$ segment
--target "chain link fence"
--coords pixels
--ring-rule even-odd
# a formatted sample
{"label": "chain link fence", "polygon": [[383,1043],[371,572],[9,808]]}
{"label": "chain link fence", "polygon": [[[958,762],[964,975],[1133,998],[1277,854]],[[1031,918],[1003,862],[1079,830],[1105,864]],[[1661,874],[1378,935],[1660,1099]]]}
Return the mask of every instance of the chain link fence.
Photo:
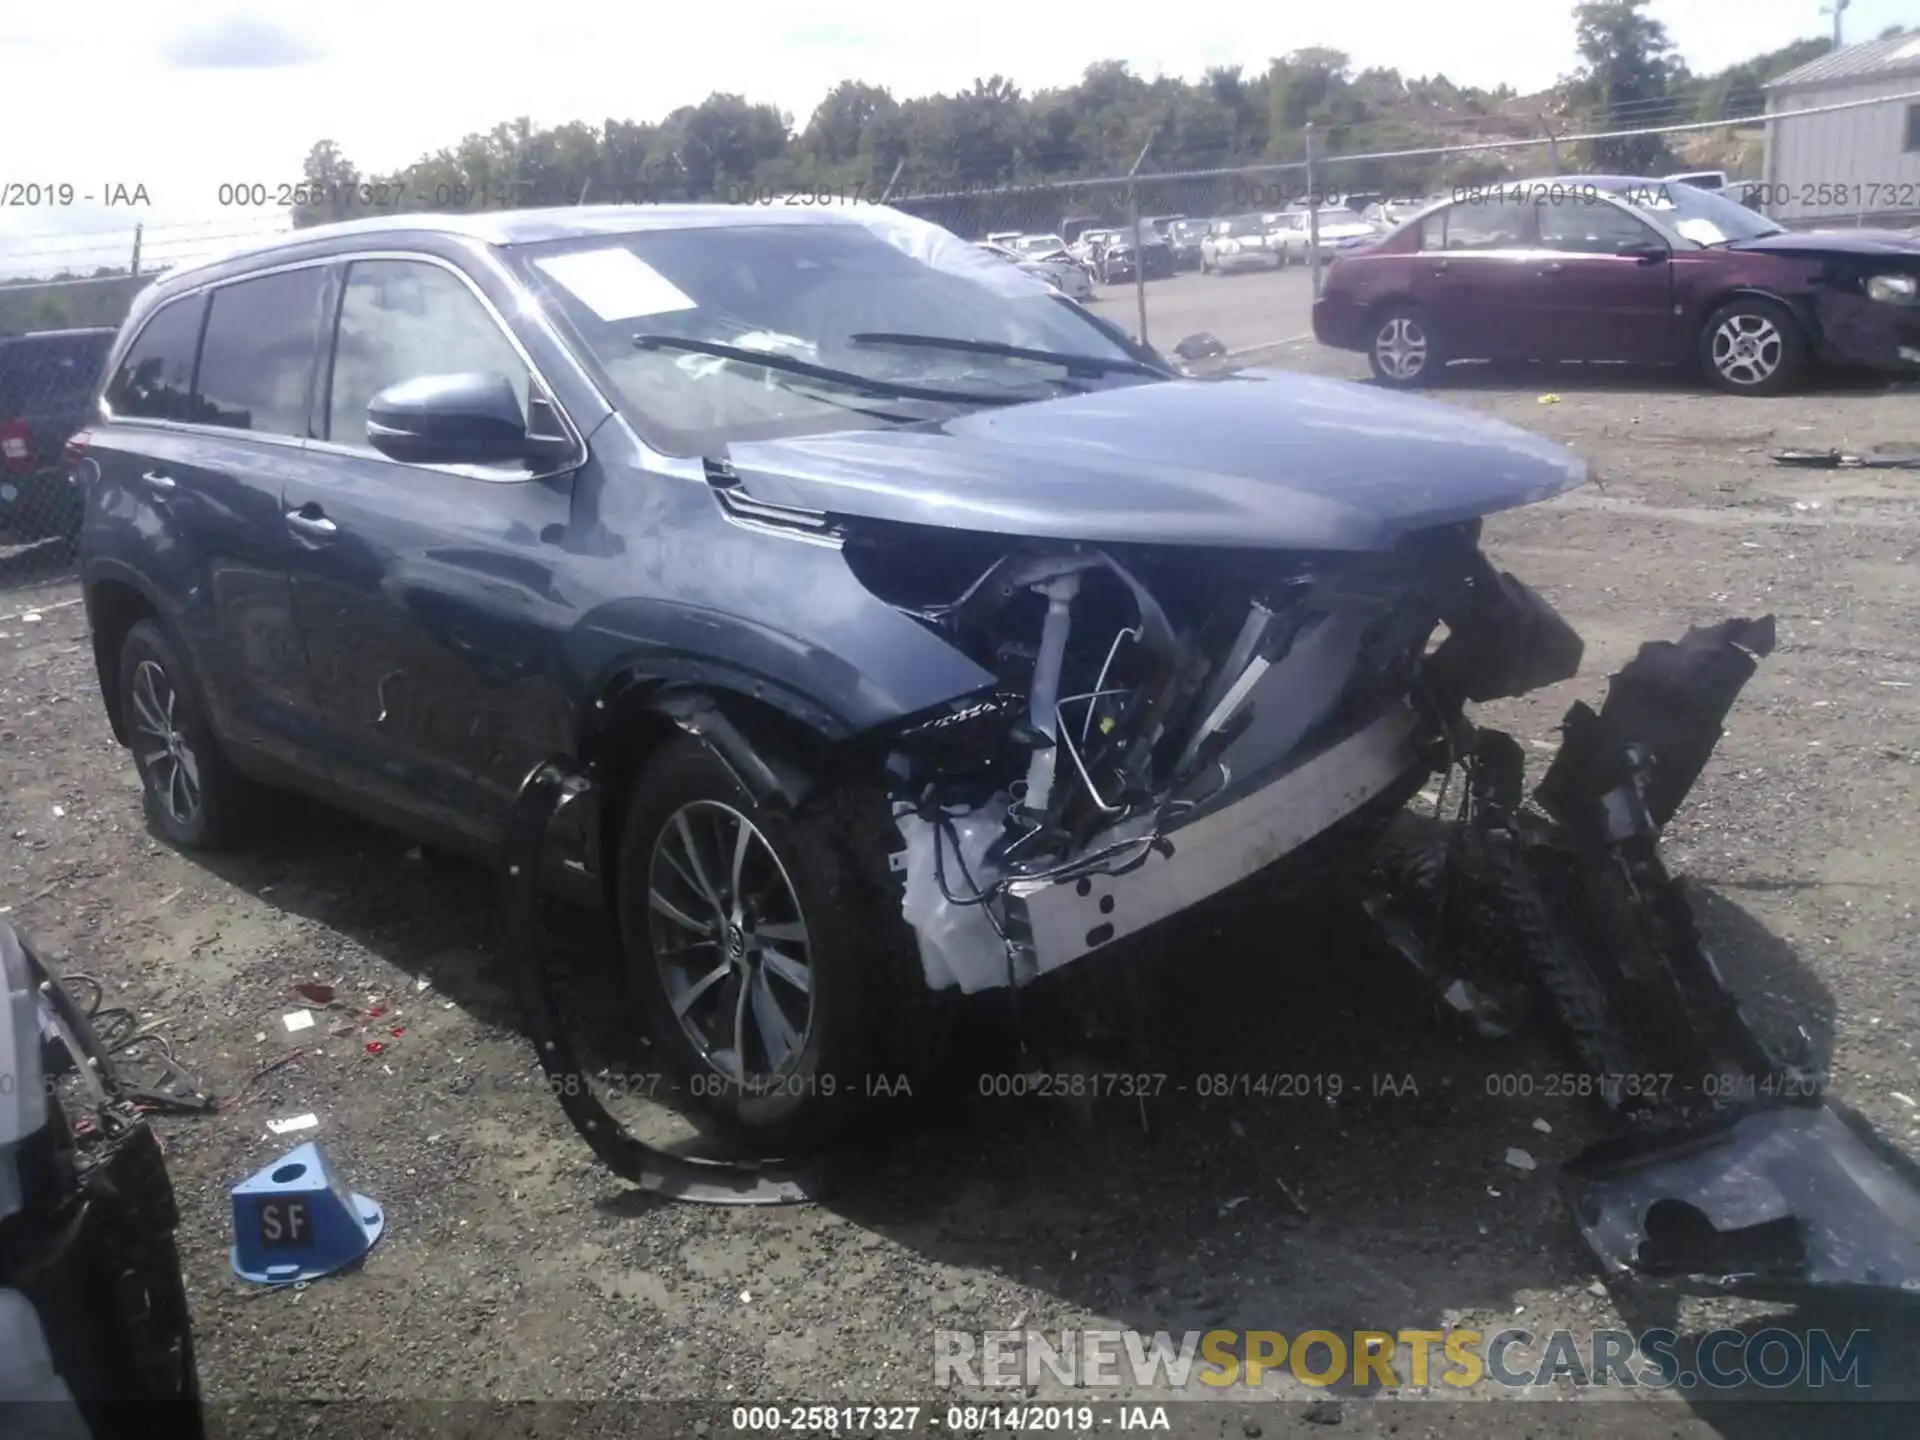
{"label": "chain link fence", "polygon": [[[1361,154],[1325,153],[1329,142],[1308,129],[1297,158],[1241,167],[1157,173],[1148,168],[1150,144],[1133,174],[883,197],[888,203],[976,240],[998,239],[1039,257],[1066,247],[1070,258],[1054,262],[1065,289],[1165,353],[1196,333],[1213,336],[1227,365],[1285,358],[1289,346],[1308,340],[1321,269],[1342,243],[1380,233],[1413,208],[1506,181],[1595,171],[1608,142],[1658,136],[1678,154],[1703,136],[1724,157],[1730,197],[1791,227],[1843,224],[1906,227],[1920,223],[1920,89],[1825,105],[1804,104],[1737,119],[1561,135],[1543,134]],[[86,423],[113,329],[146,274],[124,274],[58,282],[0,283],[0,587],[43,582],[69,574],[78,512],[61,455],[66,437]],[[1202,243],[1217,221],[1249,216],[1275,243],[1229,249]],[[21,334],[20,317],[46,313],[89,321]],[[194,258],[179,245],[219,237],[183,237],[163,264]]]}

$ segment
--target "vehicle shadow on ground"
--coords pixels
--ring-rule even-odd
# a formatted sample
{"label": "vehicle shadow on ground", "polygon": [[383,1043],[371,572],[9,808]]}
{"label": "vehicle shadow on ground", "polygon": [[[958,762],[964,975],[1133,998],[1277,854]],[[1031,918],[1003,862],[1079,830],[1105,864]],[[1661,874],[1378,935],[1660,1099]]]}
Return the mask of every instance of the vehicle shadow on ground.
{"label": "vehicle shadow on ground", "polygon": [[[1583,1293],[1593,1274],[1551,1182],[1552,1168],[1606,1133],[1606,1119],[1565,1080],[1573,1068],[1546,1034],[1477,1042],[1437,1023],[1431,1003],[1342,910],[1279,905],[1242,891],[1091,965],[1084,981],[1119,989],[1122,1040],[1082,1043],[1058,1017],[1067,995],[1026,991],[1022,1055],[1008,1014],[991,1005],[936,1087],[876,1103],[876,1124],[830,1159],[824,1208],[933,1262],[1003,1277],[1034,1293],[1026,1314],[986,1312],[948,1295],[932,1300],[932,1324],[961,1331],[1050,1325],[1049,1304],[1143,1331],[1270,1330],[1282,1332],[1522,1327],[1533,1292]],[[207,868],[269,904],[315,921],[421,979],[482,1023],[522,1034],[512,955],[502,945],[498,879],[481,866],[428,852],[356,820],[292,799],[280,803],[269,837],[247,855],[202,858]],[[1794,952],[1725,894],[1692,888],[1702,928],[1735,990],[1751,1000],[1769,1034],[1805,1028],[1822,1056],[1831,1042],[1833,998]],[[611,931],[601,917],[550,905],[548,934],[568,965],[597,977],[580,1008],[606,1018],[626,1003],[620,987],[606,988]],[[1724,1434],[1765,1440],[1798,1433],[1799,1406],[1728,1404],[1718,1391],[1698,1406]],[[1787,1314],[1743,1322],[1746,1329],[1826,1323],[1837,1335],[1873,1323],[1877,1374],[1912,1338],[1856,1316],[1822,1321]],[[1687,1363],[1704,1330],[1681,1327],[1669,1305],[1626,1297],[1620,1311],[1634,1330],[1665,1324],[1682,1332],[1676,1351]],[[1586,1324],[1618,1323],[1596,1297]],[[614,1211],[637,1214],[657,1203],[637,1196]],[[1377,1380],[1359,1392],[1343,1381],[1332,1396],[1381,1393]]]}
{"label": "vehicle shadow on ground", "polygon": [[[1535,390],[1543,394],[1654,391],[1697,394],[1703,398],[1731,398],[1712,388],[1692,367],[1636,365],[1610,362],[1497,362],[1463,361],[1448,364],[1429,388],[1434,392],[1489,390]],[[1810,373],[1792,393],[1796,395],[1870,396],[1897,390],[1920,394],[1913,381],[1868,371],[1818,370]]]}

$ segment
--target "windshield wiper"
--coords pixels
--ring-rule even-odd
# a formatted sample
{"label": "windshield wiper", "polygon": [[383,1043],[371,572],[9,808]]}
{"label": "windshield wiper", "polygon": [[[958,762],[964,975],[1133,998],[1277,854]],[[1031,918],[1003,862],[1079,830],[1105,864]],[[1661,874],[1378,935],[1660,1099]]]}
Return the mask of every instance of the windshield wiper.
{"label": "windshield wiper", "polygon": [[1002,405],[1024,403],[1031,396],[1014,396],[950,390],[883,380],[770,352],[671,335],[642,333],[632,337],[636,348],[648,350],[676,350],[740,362],[861,392],[876,397],[980,405]]}
{"label": "windshield wiper", "polygon": [[1129,358],[1112,358],[1023,347],[998,342],[929,335],[897,333],[867,332],[849,335],[849,343],[882,346],[920,347],[1008,358],[1062,366],[1070,375],[1097,376],[1109,373],[1128,373],[1160,378],[1170,378],[1165,372],[1145,362]]}

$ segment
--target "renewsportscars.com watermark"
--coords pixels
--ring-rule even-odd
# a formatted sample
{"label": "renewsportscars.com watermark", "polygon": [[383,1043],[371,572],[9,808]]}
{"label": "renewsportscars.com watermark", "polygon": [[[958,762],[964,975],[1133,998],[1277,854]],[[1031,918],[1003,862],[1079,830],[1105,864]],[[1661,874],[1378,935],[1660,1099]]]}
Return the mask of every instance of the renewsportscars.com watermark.
{"label": "renewsportscars.com watermark", "polygon": [[1378,1384],[1394,1389],[1442,1386],[1456,1392],[1486,1386],[1520,1390],[1559,1385],[1632,1389],[1830,1388],[1858,1393],[1871,1389],[1872,1335],[1863,1329],[1840,1336],[1821,1329],[1714,1330],[1702,1336],[1689,1354],[1678,1332],[1668,1329],[1535,1332],[1517,1327],[1492,1331],[1457,1327],[1387,1331],[1188,1331],[1177,1339],[1165,1331],[1109,1330],[935,1331],[933,1368],[936,1385],[1014,1388],[1054,1384],[1077,1388],[1193,1389],[1199,1395],[1259,1386],[1268,1374],[1283,1374],[1311,1387]]}

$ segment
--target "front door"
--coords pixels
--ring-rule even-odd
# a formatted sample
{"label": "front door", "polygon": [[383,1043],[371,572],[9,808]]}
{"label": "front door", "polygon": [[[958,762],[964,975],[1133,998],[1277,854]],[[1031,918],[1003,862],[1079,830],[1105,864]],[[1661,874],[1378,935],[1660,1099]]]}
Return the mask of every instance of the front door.
{"label": "front door", "polygon": [[318,703],[337,743],[345,798],[401,815],[436,835],[488,844],[497,841],[513,791],[499,776],[519,777],[573,739],[558,685],[555,637],[570,620],[551,583],[570,514],[569,476],[531,477],[525,466],[422,466],[390,460],[367,443],[368,402],[387,386],[422,376],[482,372],[507,375],[536,424],[552,411],[525,358],[476,289],[448,263],[421,258],[353,259],[346,268],[314,454],[322,460],[286,489],[286,523],[294,539],[293,594]]}
{"label": "front door", "polygon": [[1542,339],[1542,359],[1652,363],[1670,359],[1673,327],[1673,268],[1667,241],[1643,221],[1609,198],[1578,194],[1564,200],[1536,202],[1540,249],[1532,293],[1536,328]]}

